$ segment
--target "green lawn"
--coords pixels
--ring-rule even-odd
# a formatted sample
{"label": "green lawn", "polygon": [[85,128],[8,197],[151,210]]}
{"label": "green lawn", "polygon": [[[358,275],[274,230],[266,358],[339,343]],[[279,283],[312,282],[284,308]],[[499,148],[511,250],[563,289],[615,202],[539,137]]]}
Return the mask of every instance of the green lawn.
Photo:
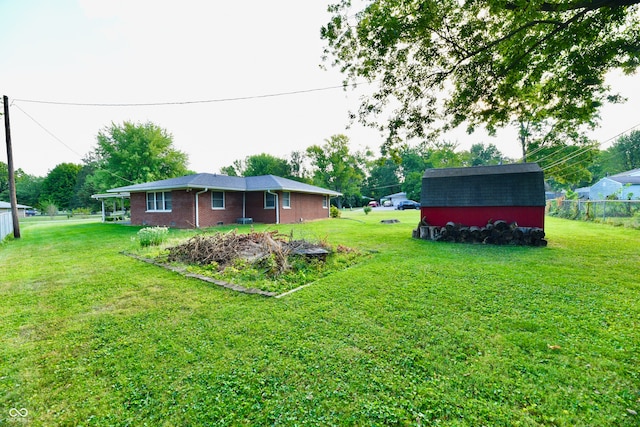
{"label": "green lawn", "polygon": [[[267,228],[356,248],[371,254],[360,262],[281,299],[241,294],[138,261],[119,253],[132,247],[139,228],[91,221],[25,221],[21,239],[0,243],[0,425],[63,426],[327,425],[568,426],[636,426],[640,424],[640,230],[547,218],[547,248],[446,244],[411,239],[411,230],[418,224],[419,212],[374,210],[368,216],[359,211],[343,212],[343,218]],[[380,219],[400,219],[398,224],[381,224]],[[175,231],[172,237],[187,236],[189,232]]]}

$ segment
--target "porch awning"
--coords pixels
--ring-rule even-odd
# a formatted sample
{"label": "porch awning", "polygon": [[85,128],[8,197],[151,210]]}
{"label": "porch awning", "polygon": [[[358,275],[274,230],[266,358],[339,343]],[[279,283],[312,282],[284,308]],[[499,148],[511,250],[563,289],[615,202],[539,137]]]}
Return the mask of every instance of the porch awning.
{"label": "porch awning", "polygon": [[127,192],[114,192],[116,193],[111,193],[95,194],[91,196],[91,198],[99,200],[107,199],[112,198],[129,198],[131,193]]}

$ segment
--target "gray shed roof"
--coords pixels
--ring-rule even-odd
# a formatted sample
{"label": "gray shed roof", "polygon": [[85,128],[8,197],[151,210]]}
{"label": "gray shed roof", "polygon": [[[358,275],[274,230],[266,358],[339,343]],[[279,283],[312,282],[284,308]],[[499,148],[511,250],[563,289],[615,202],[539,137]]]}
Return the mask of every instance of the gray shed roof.
{"label": "gray shed roof", "polygon": [[206,189],[228,191],[260,191],[275,190],[335,196],[341,195],[341,193],[331,190],[272,175],[268,175],[249,177],[238,177],[216,174],[201,173],[180,177],[110,189],[108,193],[125,192],[161,191],[185,189],[196,189],[201,190]]}
{"label": "gray shed roof", "polygon": [[545,206],[544,173],[536,163],[519,163],[515,164],[458,168],[427,169],[423,176],[421,198],[421,206],[430,207],[460,207],[483,206]]}

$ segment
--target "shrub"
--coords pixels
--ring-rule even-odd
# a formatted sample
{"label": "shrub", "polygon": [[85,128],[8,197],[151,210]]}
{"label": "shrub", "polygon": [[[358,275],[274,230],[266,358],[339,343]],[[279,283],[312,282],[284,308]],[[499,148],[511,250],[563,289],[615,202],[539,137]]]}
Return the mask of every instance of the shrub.
{"label": "shrub", "polygon": [[165,242],[168,236],[168,227],[147,227],[138,231],[137,235],[139,240],[142,247],[157,246]]}
{"label": "shrub", "polygon": [[333,218],[339,218],[341,215],[341,213],[339,209],[335,206],[331,206],[330,209],[330,217]]}
{"label": "shrub", "polygon": [[363,209],[364,213],[367,215],[371,212],[372,208],[369,206],[365,206]]}

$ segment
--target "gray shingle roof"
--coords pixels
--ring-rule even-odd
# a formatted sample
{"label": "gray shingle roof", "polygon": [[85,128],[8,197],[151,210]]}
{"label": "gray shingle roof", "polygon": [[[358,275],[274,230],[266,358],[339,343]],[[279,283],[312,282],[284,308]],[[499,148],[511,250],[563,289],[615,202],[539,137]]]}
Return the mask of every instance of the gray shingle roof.
{"label": "gray shingle roof", "polygon": [[[11,209],[11,205],[10,202],[0,201],[0,209]],[[32,207],[30,206],[18,204],[15,206],[19,209],[27,209]]]}
{"label": "gray shingle roof", "polygon": [[460,207],[483,206],[545,206],[544,174],[540,167],[534,163],[521,163],[517,164],[460,168],[427,169],[423,176],[421,198],[421,205],[427,207]]}
{"label": "gray shingle roof", "polygon": [[630,185],[640,184],[640,168],[620,173],[607,177],[612,180],[622,184],[632,184]]}
{"label": "gray shingle roof", "polygon": [[267,175],[251,177],[236,177],[224,175],[203,173],[191,175],[122,187],[106,190],[110,193],[117,192],[129,192],[162,191],[184,189],[205,189],[229,191],[265,191],[269,190],[290,191],[304,193],[338,196],[342,193],[288,179],[272,175]]}

